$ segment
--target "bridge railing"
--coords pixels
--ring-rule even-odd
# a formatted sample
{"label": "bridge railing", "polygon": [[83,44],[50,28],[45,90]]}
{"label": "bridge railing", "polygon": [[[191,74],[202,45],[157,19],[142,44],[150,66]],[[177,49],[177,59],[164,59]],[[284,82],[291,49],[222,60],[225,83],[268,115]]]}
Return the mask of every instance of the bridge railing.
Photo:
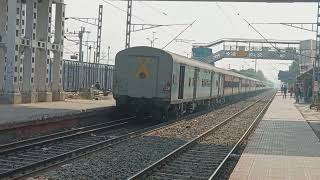
{"label": "bridge railing", "polygon": [[213,63],[224,58],[237,58],[256,59],[269,59],[290,60],[298,60],[299,58],[299,52],[297,49],[293,48],[277,48],[277,49],[270,47],[259,47],[237,46],[223,46],[225,47],[221,50],[215,52],[210,56],[205,57],[197,56],[193,56],[193,58],[209,63]]}

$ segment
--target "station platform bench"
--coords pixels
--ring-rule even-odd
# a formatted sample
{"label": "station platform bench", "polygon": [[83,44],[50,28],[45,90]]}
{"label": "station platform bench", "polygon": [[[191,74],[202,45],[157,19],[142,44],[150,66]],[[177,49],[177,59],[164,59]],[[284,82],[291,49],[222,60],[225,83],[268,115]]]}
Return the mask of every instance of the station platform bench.
{"label": "station platform bench", "polygon": [[229,178],[231,180],[286,180],[320,180],[320,145],[319,140],[307,122],[294,105],[294,99],[289,98],[285,99],[278,95],[275,98],[255,131],[250,137],[247,145],[237,164]]}

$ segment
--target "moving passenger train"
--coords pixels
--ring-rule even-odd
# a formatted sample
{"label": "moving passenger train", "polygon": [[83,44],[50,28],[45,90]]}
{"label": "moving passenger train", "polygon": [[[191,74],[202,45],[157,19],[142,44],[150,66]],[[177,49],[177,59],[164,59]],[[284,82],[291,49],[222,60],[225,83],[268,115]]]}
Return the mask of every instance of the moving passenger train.
{"label": "moving passenger train", "polygon": [[121,51],[116,55],[114,76],[113,81],[113,93],[117,107],[126,109],[137,115],[144,115],[149,112],[155,119],[164,120],[171,114],[176,116],[187,112],[191,112],[200,107],[210,107],[222,103],[235,96],[264,89],[265,85],[260,81],[239,74],[234,72],[225,70],[206,63],[195,60],[163,50],[149,47],[134,47]]}

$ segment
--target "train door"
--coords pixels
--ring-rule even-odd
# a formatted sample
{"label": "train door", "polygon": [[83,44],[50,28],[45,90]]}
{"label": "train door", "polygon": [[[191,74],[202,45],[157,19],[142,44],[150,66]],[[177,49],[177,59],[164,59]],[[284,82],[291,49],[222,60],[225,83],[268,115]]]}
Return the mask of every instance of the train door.
{"label": "train door", "polygon": [[194,86],[192,87],[194,87],[193,94],[193,99],[195,100],[197,96],[196,97],[197,93],[198,83],[199,72],[200,70],[196,68],[195,67],[193,82]]}
{"label": "train door", "polygon": [[183,99],[184,89],[185,72],[185,66],[181,65],[180,65],[180,69],[179,82],[178,97],[178,99]]}

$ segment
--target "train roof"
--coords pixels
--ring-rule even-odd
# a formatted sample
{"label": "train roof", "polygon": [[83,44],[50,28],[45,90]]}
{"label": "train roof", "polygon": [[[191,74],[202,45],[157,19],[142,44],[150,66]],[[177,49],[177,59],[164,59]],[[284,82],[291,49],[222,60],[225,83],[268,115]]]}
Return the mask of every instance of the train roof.
{"label": "train roof", "polygon": [[184,56],[180,55],[168,51],[164,51],[171,55],[174,60],[174,61],[192,66],[196,67],[200,67],[204,69],[211,70],[215,71],[216,72],[220,73],[237,77],[254,81],[258,81],[260,82],[262,81],[252,78],[248,77],[238,73],[221,68],[219,68],[207,63],[199,61],[200,60],[195,60],[191,58],[188,58]]}
{"label": "train roof", "polygon": [[235,72],[220,68],[214,66],[210,64],[193,59],[168,51],[156,48],[144,46],[136,46],[122,51],[120,52],[124,53],[128,51],[131,53],[135,52],[139,52],[141,53],[145,51],[151,51],[156,52],[160,54],[166,54],[172,57],[173,61],[191,66],[214,71],[220,73],[237,77],[254,81],[261,82],[261,81],[256,79],[245,76]]}

